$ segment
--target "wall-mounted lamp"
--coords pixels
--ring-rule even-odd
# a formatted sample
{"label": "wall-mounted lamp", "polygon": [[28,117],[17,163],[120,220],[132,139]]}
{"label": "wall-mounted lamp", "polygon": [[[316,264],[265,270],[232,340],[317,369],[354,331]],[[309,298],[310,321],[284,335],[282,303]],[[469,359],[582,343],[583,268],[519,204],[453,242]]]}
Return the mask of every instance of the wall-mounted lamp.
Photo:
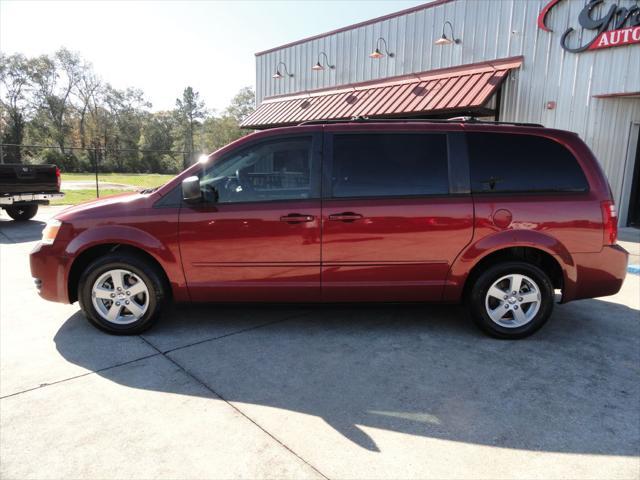
{"label": "wall-mounted lamp", "polygon": [[[328,58],[327,54],[323,51],[318,54],[318,56],[317,63],[311,67],[312,70],[317,71],[321,71],[325,69],[325,66],[329,68],[330,69],[335,69],[335,65],[331,65]],[[324,56],[325,61],[325,65],[324,66],[321,62],[321,57]]]}
{"label": "wall-mounted lamp", "polygon": [[[374,51],[368,56],[373,59],[379,59],[387,55],[391,58],[396,54],[389,52],[386,40],[382,37],[379,37],[376,42],[376,47]],[[380,49],[381,44],[385,45],[384,46],[384,54]]]}
{"label": "wall-mounted lamp", "polygon": [[[460,39],[455,37],[452,24],[450,21],[445,21],[443,27],[442,36],[434,42],[436,46],[437,45],[449,45],[453,43],[458,44],[462,43]],[[451,38],[446,37],[445,29],[447,24],[450,26],[451,34]]]}
{"label": "wall-mounted lamp", "polygon": [[279,79],[283,78],[283,76],[279,68],[281,64],[284,68],[283,70],[286,76],[291,77],[295,76],[294,75],[288,72],[287,65],[283,62],[279,62],[276,66],[276,70],[275,72],[272,76],[273,79]]}

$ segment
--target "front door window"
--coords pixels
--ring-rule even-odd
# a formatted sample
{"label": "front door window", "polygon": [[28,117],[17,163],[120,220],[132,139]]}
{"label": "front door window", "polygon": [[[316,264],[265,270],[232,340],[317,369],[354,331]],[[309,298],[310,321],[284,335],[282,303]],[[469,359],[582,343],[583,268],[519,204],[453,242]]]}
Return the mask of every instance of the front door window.
{"label": "front door window", "polygon": [[308,136],[267,142],[247,148],[221,160],[206,168],[201,178],[201,187],[207,200],[219,203],[259,202],[279,200],[300,200],[314,198],[317,193],[312,186],[312,141]]}

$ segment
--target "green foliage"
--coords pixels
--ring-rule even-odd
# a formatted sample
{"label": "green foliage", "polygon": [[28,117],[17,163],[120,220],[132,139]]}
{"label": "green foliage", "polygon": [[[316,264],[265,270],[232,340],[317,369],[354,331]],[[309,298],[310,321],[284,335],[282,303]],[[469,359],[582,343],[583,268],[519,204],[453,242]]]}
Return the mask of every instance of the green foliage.
{"label": "green foliage", "polygon": [[172,134],[175,128],[174,116],[166,112],[160,112],[153,115],[147,115],[143,123],[139,143],[140,150],[143,150],[141,160],[141,165],[144,171],[155,172],[162,172],[175,173],[175,158],[171,154],[165,153],[171,151],[173,147],[173,141]]}
{"label": "green foliage", "polygon": [[[160,174],[136,174],[126,173],[122,174],[114,173],[102,173],[99,177],[100,184],[114,183],[128,185],[137,188],[148,188],[162,185],[172,178],[174,175]],[[63,177],[63,181],[83,181],[93,184],[95,177],[94,173],[65,173]]]}
{"label": "green foliage", "polygon": [[[0,53],[0,90],[2,94],[0,98],[0,125],[2,129],[0,133],[0,142],[7,144],[22,145],[25,135],[26,119],[31,107],[29,101],[31,83],[35,76],[35,62],[20,54],[8,56]],[[21,149],[14,147],[8,147],[3,150],[4,161],[8,162],[21,163],[22,159]]]}
{"label": "green foliage", "polygon": [[203,131],[203,137],[202,141],[205,151],[210,152],[214,151],[251,132],[240,129],[236,120],[229,116],[208,119],[204,122]]}
{"label": "green foliage", "polygon": [[250,114],[255,110],[255,94],[251,87],[244,87],[235,95],[226,111],[226,114],[231,117],[239,124]]}
{"label": "green foliage", "polygon": [[198,92],[194,91],[192,87],[188,86],[183,92],[182,98],[176,99],[176,116],[178,129],[182,136],[182,149],[191,153],[191,158],[186,159],[188,164],[192,164],[197,155],[194,145],[194,141],[195,129],[200,126],[199,120],[203,119],[205,115],[205,107],[204,102],[200,100]]}
{"label": "green foliage", "polygon": [[203,123],[201,143],[204,147],[204,152],[212,152],[247,134],[251,131],[241,129],[239,125],[255,108],[255,95],[253,91],[250,87],[245,87],[233,98],[230,105],[221,117],[211,117],[206,119]]}
{"label": "green foliage", "polygon": [[76,172],[84,170],[87,166],[72,152],[63,153],[57,150],[51,149],[46,149],[37,159],[37,163],[48,164],[55,164],[64,172]]}
{"label": "green foliage", "polygon": [[62,48],[51,57],[43,55],[35,59],[35,67],[31,82],[37,107],[43,113],[46,120],[44,127],[50,137],[59,147],[62,153],[65,153],[66,141],[72,130],[71,119],[72,106],[71,102],[73,93],[85,67],[79,55]]}
{"label": "green foliage", "polygon": [[[96,199],[96,191],[94,187],[90,189],[76,190],[69,190],[65,192],[65,196],[59,199],[51,200],[50,205],[74,205]],[[127,191],[111,189],[100,189],[100,198],[118,194],[121,194]]]}
{"label": "green foliage", "polygon": [[164,112],[150,112],[151,105],[146,99],[142,90],[130,88],[119,90],[102,81],[94,72],[92,66],[76,53],[61,48],[55,54],[29,58],[21,54],[5,55],[0,52],[0,141],[6,144],[55,146],[55,149],[3,147],[3,161],[8,162],[27,161],[58,164],[65,172],[93,171],[97,162],[100,172],[141,172],[176,173],[203,153],[210,152],[250,132],[240,129],[238,125],[255,107],[255,94],[249,86],[241,89],[221,116],[208,111],[198,92],[187,86],[176,101],[176,109]]}

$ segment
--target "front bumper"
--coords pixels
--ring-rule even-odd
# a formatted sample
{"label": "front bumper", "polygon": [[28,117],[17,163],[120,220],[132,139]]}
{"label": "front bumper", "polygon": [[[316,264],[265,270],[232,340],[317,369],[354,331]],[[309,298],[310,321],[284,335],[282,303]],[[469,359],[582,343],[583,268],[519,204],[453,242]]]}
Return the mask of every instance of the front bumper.
{"label": "front bumper", "polygon": [[64,303],[70,303],[68,293],[67,284],[69,259],[65,256],[58,253],[53,245],[45,245],[39,242],[30,253],[30,262],[31,274],[34,279],[39,295],[46,300]]}

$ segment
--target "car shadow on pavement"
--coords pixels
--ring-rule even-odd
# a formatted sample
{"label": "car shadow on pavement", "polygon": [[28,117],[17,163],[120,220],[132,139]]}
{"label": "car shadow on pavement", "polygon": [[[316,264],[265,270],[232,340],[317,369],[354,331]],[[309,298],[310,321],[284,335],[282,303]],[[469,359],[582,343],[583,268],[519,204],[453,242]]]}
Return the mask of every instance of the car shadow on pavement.
{"label": "car shadow on pavement", "polygon": [[0,244],[12,244],[28,242],[39,240],[42,235],[42,231],[46,223],[44,222],[36,220],[22,221],[15,221],[1,217],[0,218]]}
{"label": "car shadow on pavement", "polygon": [[[303,310],[277,306],[253,307],[208,305],[174,309],[144,338],[155,346],[167,340],[164,354],[228,402],[272,407],[319,417],[351,441],[370,451],[379,451],[378,445],[360,426],[465,443],[539,451],[631,456],[638,454],[640,384],[638,380],[640,358],[638,310],[601,300],[590,300],[557,306],[549,325],[524,341],[501,341],[485,337],[470,324],[460,307],[400,305],[311,307]],[[92,349],[77,344],[77,331],[91,329],[80,312],[67,319],[54,338],[58,351],[66,360],[92,370],[98,361],[92,357]],[[154,382],[119,367],[96,372],[104,378],[130,387],[182,394],[189,390],[180,382]],[[295,415],[284,415],[279,428],[297,429]],[[200,340],[184,337],[191,327],[200,332]],[[95,342],[107,335],[95,330]],[[309,442],[320,442],[309,431]]]}

